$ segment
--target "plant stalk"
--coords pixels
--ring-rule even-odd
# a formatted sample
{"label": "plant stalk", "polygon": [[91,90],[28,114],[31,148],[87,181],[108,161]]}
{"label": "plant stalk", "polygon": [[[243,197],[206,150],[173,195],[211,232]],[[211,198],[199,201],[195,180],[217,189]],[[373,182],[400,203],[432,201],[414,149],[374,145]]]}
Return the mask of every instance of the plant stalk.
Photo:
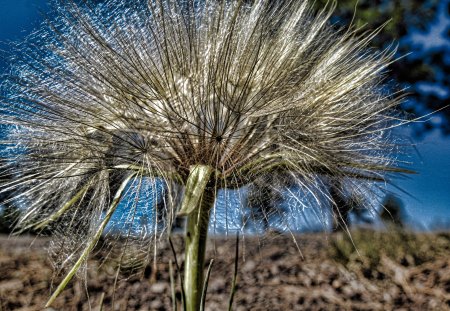
{"label": "plant stalk", "polygon": [[[185,254],[184,277],[184,287],[186,298],[186,311],[199,311],[201,306],[201,302],[204,280],[203,272],[204,268],[207,237],[210,212],[213,206],[215,198],[215,192],[213,188],[205,186],[199,200],[191,200],[191,202],[195,202],[197,206],[188,214],[187,219],[185,238]],[[191,173],[200,182],[206,178],[209,180],[211,173],[209,169],[204,170],[205,174],[194,171],[197,170],[202,170],[206,167],[200,168],[196,167]],[[190,188],[185,191],[189,193]]]}

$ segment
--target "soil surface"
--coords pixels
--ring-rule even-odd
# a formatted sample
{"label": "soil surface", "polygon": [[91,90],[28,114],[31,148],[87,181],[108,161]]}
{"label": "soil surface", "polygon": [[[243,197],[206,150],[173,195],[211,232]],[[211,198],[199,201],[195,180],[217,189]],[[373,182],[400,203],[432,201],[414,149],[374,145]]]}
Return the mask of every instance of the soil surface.
{"label": "soil surface", "polygon": [[[240,241],[237,287],[232,310],[244,311],[249,310],[450,310],[450,247],[444,246],[443,250],[431,260],[415,263],[405,255],[403,259],[394,259],[381,254],[378,261],[369,268],[363,257],[343,263],[332,256],[330,250],[334,236],[320,234],[298,235],[294,244],[292,236],[266,236],[262,238],[246,237]],[[95,310],[127,310],[173,310],[172,304],[169,269],[169,260],[174,258],[168,244],[161,247],[156,266],[148,266],[139,274],[122,273],[115,286],[116,273],[112,266],[100,263],[98,254],[89,260],[86,281],[75,279],[57,299],[51,308],[43,308],[59,278],[55,279],[46,249],[49,239],[26,236],[11,238],[0,235],[0,310]],[[209,283],[206,301],[206,310],[227,310],[235,259],[235,238],[210,238],[207,258],[215,258]],[[175,249],[182,250],[182,238],[177,235],[174,239]],[[178,281],[176,291],[178,310],[182,310],[180,302],[181,294]],[[178,254],[177,259],[182,265],[183,255]]]}

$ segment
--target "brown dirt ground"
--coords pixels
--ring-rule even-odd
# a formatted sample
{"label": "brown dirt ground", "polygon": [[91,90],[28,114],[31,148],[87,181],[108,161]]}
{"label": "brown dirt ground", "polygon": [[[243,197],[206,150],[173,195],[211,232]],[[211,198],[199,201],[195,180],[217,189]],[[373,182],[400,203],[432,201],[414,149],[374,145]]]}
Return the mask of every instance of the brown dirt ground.
{"label": "brown dirt ground", "polygon": [[[250,310],[450,310],[450,252],[445,252],[430,261],[415,265],[399,262],[382,255],[374,273],[361,265],[348,265],[339,263],[331,258],[328,250],[333,236],[320,234],[297,236],[297,242],[303,254],[303,259],[291,236],[267,236],[263,238],[245,237],[240,243],[238,284],[233,310],[243,311]],[[72,282],[48,310],[99,310],[100,301],[103,294],[103,310],[172,310],[168,262],[173,257],[168,245],[162,245],[156,271],[151,267],[146,267],[143,273],[120,280],[114,291],[115,270],[106,264],[101,266],[95,257],[90,260],[87,272],[87,283],[79,279]],[[53,278],[52,268],[45,249],[49,241],[44,238],[25,237],[11,238],[0,235],[0,311],[17,310],[41,310],[49,296]],[[227,310],[227,306],[234,264],[235,238],[210,238],[207,257],[215,260],[209,283],[206,305],[206,310]],[[182,240],[179,236],[174,239],[176,249],[182,249]],[[177,286],[177,298],[182,297]],[[182,255],[178,255],[178,260],[182,262]]]}

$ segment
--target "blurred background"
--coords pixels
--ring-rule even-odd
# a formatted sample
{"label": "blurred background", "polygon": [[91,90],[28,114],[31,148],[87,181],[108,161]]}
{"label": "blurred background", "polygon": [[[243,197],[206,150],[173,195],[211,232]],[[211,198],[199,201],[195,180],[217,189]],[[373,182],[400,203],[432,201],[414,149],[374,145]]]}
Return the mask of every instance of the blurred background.
{"label": "blurred background", "polygon": [[[409,95],[401,107],[408,113],[410,118],[431,115],[398,130],[398,134],[409,138],[413,143],[417,151],[409,157],[404,157],[406,162],[412,163],[412,167],[418,174],[393,182],[399,188],[389,187],[392,194],[385,197],[385,204],[397,204],[401,211],[400,216],[407,225],[420,230],[438,230],[450,227],[450,110],[447,106],[450,102],[449,74],[450,62],[450,0],[440,0],[417,1],[413,0],[385,0],[369,1],[339,0],[333,22],[347,26],[353,18],[357,26],[367,25],[367,29],[375,29],[386,21],[390,20],[373,42],[373,46],[380,49],[388,47],[392,44],[398,45],[397,56],[399,60],[391,65],[389,75],[390,83],[406,89]],[[327,1],[320,1],[323,5]]]}
{"label": "blurred background", "polygon": [[354,18],[354,23],[358,26],[367,25],[368,29],[373,29],[390,20],[373,42],[374,47],[385,48],[393,43],[398,45],[397,55],[400,59],[391,66],[389,74],[392,83],[405,88],[409,94],[402,107],[412,118],[433,114],[398,130],[399,135],[409,137],[418,152],[403,160],[412,163],[412,168],[419,174],[400,180],[393,181],[398,188],[389,187],[393,194],[386,198],[385,203],[391,204],[395,201],[403,206],[401,216],[404,222],[415,229],[438,230],[450,227],[450,108],[445,108],[450,102],[449,76],[450,54],[450,1],[446,0],[413,1],[409,0],[387,1],[383,0],[371,1],[362,0],[357,3],[353,0],[339,0],[334,21],[346,25]]}
{"label": "blurred background", "polygon": [[[332,21],[337,27],[352,24],[372,30],[389,21],[372,43],[372,47],[378,49],[398,46],[397,53],[398,60],[391,65],[387,81],[389,86],[396,89],[405,88],[409,95],[402,105],[410,119],[425,116],[418,121],[396,130],[398,135],[406,138],[414,144],[416,152],[401,159],[408,168],[415,170],[418,174],[393,180],[393,185],[387,185],[389,192],[379,205],[380,217],[375,217],[349,210],[345,218],[352,224],[377,223],[377,218],[389,218],[409,228],[416,230],[438,230],[450,228],[450,108],[446,108],[449,102],[450,92],[449,85],[450,47],[450,0],[413,1],[409,0],[383,0],[371,1],[339,0]],[[48,0],[0,0],[0,72],[6,73],[8,69],[8,60],[11,42],[20,42],[45,20],[51,6]],[[324,226],[316,216],[314,209],[307,209],[296,226],[301,231],[312,231],[329,230],[333,227],[332,220]],[[7,233],[17,214],[14,205],[0,206],[0,230]],[[233,198],[224,199],[222,194],[222,199],[218,198],[217,213],[227,213],[224,205],[221,201],[233,204]],[[276,229],[272,223],[262,224],[262,229]],[[314,2],[318,9],[325,4],[325,0]],[[383,207],[390,211],[391,216],[383,215]],[[265,209],[277,208],[273,206],[264,206]],[[342,202],[342,209],[349,202]]]}

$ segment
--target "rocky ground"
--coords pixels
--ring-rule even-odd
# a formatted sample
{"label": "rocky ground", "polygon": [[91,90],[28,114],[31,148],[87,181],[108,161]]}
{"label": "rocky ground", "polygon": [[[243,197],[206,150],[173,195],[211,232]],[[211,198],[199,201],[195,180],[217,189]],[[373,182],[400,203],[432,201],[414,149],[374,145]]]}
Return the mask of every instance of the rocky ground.
{"label": "rocky ground", "polygon": [[[384,233],[365,231],[352,234],[357,252],[348,237],[342,234],[329,235],[317,234],[296,236],[297,246],[291,236],[268,235],[262,238],[246,237],[240,241],[237,291],[234,300],[233,310],[450,310],[450,234],[424,234],[418,235]],[[109,264],[100,265],[97,257],[90,260],[86,283],[80,280],[73,281],[48,310],[99,310],[102,304],[104,310],[172,310],[172,303],[169,276],[169,259],[173,258],[169,246],[165,244],[160,251],[161,256],[157,262],[157,269],[146,267],[141,274],[135,275],[122,274],[114,289],[115,271]],[[0,241],[0,310],[41,310],[49,296],[53,278],[52,268],[46,253],[47,239],[30,237],[10,238],[3,236]],[[207,257],[215,259],[209,283],[206,305],[206,310],[227,310],[235,256],[235,239],[211,238]],[[182,237],[174,237],[175,249],[182,249]],[[177,300],[182,296],[177,285]],[[177,259],[182,262],[182,254]]]}

